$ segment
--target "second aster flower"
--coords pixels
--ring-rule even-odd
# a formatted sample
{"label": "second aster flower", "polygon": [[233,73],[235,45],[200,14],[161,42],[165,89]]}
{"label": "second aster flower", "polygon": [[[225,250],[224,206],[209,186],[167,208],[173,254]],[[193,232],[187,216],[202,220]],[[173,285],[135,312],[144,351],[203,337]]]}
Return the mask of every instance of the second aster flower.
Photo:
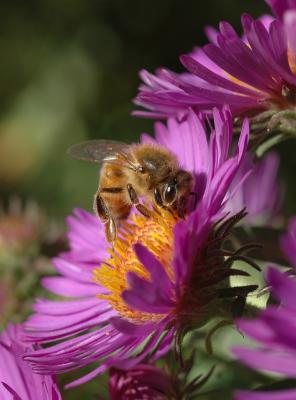
{"label": "second aster flower", "polygon": [[[294,112],[296,93],[296,42],[295,38],[296,20],[296,7],[295,2],[270,0],[268,2],[281,18],[266,16],[256,19],[246,14],[242,15],[243,37],[239,36],[231,25],[224,21],[220,23],[219,32],[210,27],[206,32],[210,43],[201,48],[197,48],[190,54],[183,55],[179,58],[187,71],[179,74],[166,69],[158,69],[155,75],[151,74],[144,70],[139,73],[143,82],[135,100],[136,104],[144,107],[149,111],[138,111],[134,114],[156,118],[166,118],[171,115],[183,119],[187,114],[190,107],[197,112],[211,113],[212,107],[220,107],[227,103],[235,115],[254,115],[267,110],[270,112],[261,114],[260,123],[281,111],[287,111]],[[281,121],[282,114],[278,114],[270,123],[270,127]],[[292,122],[289,118],[285,121],[288,128]]]}
{"label": "second aster flower", "polygon": [[[173,119],[168,122],[168,126],[160,124],[156,126],[156,140],[176,154],[182,168],[192,172],[195,176],[198,201],[196,208],[185,220],[180,220],[168,211],[155,209],[152,218],[134,213],[122,225],[113,250],[106,241],[102,224],[93,215],[78,209],[68,220],[70,245],[70,251],[55,259],[54,263],[61,276],[48,278],[43,281],[44,286],[55,294],[66,297],[69,301],[52,301],[41,299],[34,305],[35,313],[26,323],[29,340],[42,343],[51,342],[51,346],[27,355],[26,359],[31,362],[35,371],[43,374],[51,372],[60,373],[79,368],[97,361],[101,362],[92,372],[69,385],[78,385],[94,377],[108,368],[130,369],[147,358],[155,359],[166,353],[171,347],[175,336],[187,325],[201,326],[213,316],[224,316],[222,296],[232,295],[229,289],[229,276],[241,272],[231,269],[231,260],[225,260],[222,245],[231,228],[242,215],[227,217],[224,207],[230,195],[229,187],[242,163],[247,149],[249,131],[247,120],[243,125],[237,148],[232,148],[232,116],[227,108],[222,111],[214,110],[215,128],[208,140],[203,122],[192,112],[182,124]],[[142,140],[155,140],[145,135]],[[236,289],[235,296],[240,296],[240,292]]]}

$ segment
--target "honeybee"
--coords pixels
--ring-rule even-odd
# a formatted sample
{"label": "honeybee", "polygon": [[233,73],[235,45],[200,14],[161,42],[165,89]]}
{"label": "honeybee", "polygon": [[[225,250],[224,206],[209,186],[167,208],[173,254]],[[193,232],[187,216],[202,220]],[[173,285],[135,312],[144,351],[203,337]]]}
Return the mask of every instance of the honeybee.
{"label": "honeybee", "polygon": [[151,217],[151,212],[147,206],[141,203],[139,199],[143,198],[152,201],[156,206],[166,208],[177,213],[178,217],[184,217],[186,213],[186,205],[189,195],[196,195],[192,191],[194,183],[193,175],[189,172],[180,168],[176,157],[167,148],[154,144],[134,144],[130,145],[116,141],[102,140],[91,140],[74,145],[67,151],[72,157],[102,164],[97,191],[94,196],[94,212],[105,225],[106,229],[106,237],[109,242],[115,242],[117,234],[117,223],[121,220],[126,219],[133,206],[146,217]]}

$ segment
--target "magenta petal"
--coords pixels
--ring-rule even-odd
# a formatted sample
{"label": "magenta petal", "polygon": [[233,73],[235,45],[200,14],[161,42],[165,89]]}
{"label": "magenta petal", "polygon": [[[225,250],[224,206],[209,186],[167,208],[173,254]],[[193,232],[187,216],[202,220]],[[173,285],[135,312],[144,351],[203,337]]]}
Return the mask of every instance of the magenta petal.
{"label": "magenta petal", "polygon": [[289,278],[286,274],[279,271],[275,268],[270,267],[267,272],[266,277],[268,284],[272,286],[272,290],[276,297],[288,307],[295,309],[296,307],[296,281],[291,278]]}
{"label": "magenta petal", "polygon": [[162,357],[169,352],[170,349],[172,348],[174,341],[175,332],[172,330],[173,331],[169,331],[165,337],[161,342],[157,349],[157,351],[153,354],[151,358],[151,362],[154,362]]}
{"label": "magenta petal", "polygon": [[289,225],[287,231],[284,235],[281,236],[280,241],[281,248],[284,254],[295,269],[296,267],[296,218],[292,217],[289,221]]}
{"label": "magenta petal", "polygon": [[83,384],[96,377],[100,374],[104,372],[108,368],[104,365],[101,365],[89,373],[80,378],[75,380],[70,383],[65,385],[65,389],[68,389],[76,387]]}
{"label": "magenta petal", "polygon": [[106,365],[108,365],[118,367],[124,369],[128,369],[132,368],[143,360],[153,349],[159,340],[163,333],[163,328],[160,324],[157,331],[154,331],[152,335],[150,336],[148,340],[144,345],[143,349],[137,355],[132,358],[128,359],[118,359],[116,362],[116,358],[111,359],[113,358],[112,357],[108,360],[106,361]]}
{"label": "magenta petal", "polygon": [[90,283],[88,284],[83,283],[83,284],[76,281],[65,278],[59,277],[49,277],[42,279],[42,285],[48,290],[55,294],[63,296],[72,297],[79,297],[94,296],[100,293],[102,293],[102,289],[98,285]]}
{"label": "magenta petal", "polygon": [[55,267],[59,273],[71,279],[75,279],[79,281],[86,282],[88,283],[91,282],[92,276],[91,272],[77,264],[77,262],[71,262],[68,260],[61,258],[56,258],[52,260],[52,261]]}
{"label": "magenta petal", "polygon": [[132,271],[130,271],[126,274],[126,278],[128,285],[129,289],[127,290],[131,290],[137,294],[141,295],[140,296],[144,294],[144,298],[149,297],[152,301],[156,298],[157,294],[157,289],[154,284],[146,279],[142,278],[136,273]]}
{"label": "magenta petal", "polygon": [[175,303],[171,299],[171,294],[169,291],[163,290],[151,282],[139,277],[138,275],[133,272],[129,272],[127,275],[127,279],[129,284],[130,289],[124,290],[122,293],[122,297],[126,303],[130,305],[133,308],[153,313],[158,309],[158,313],[167,312],[173,307]]}
{"label": "magenta petal", "polygon": [[257,319],[256,321],[249,319],[242,319],[238,321],[237,322],[237,326],[239,330],[240,330],[249,336],[258,341],[266,344],[269,343],[274,343],[275,335],[273,331],[265,321],[261,319]]}
{"label": "magenta petal", "polygon": [[53,377],[49,375],[38,375],[33,373],[29,365],[23,359],[25,354],[33,350],[33,345],[22,342],[23,330],[22,325],[14,325],[10,324],[0,335],[0,398],[4,400],[8,400],[12,399],[19,400],[61,400],[61,396],[58,389],[55,381]]}
{"label": "magenta petal", "polygon": [[151,252],[144,246],[138,243],[133,247],[139,260],[145,267],[150,274],[152,279],[152,281],[156,288],[161,289],[166,294],[168,294],[172,286],[171,281],[166,272],[163,266]]}
{"label": "magenta petal", "polygon": [[59,316],[60,315],[66,315],[70,314],[72,315],[98,305],[98,298],[90,298],[82,299],[71,301],[72,300],[66,301],[53,301],[45,299],[38,298],[33,306],[33,310],[38,313],[42,314]]}
{"label": "magenta petal", "polygon": [[119,331],[125,334],[132,336],[145,336],[151,332],[155,327],[155,324],[148,323],[140,325],[137,325],[119,317],[115,317],[110,320],[111,324]]}
{"label": "magenta petal", "polygon": [[264,391],[266,392],[260,391],[256,392],[244,391],[240,391],[235,393],[235,395],[234,399],[237,400],[295,400],[296,398],[296,390],[285,390],[281,391]]}
{"label": "magenta petal", "polygon": [[[258,225],[268,225],[280,212],[282,200],[282,188],[278,179],[279,159],[278,154],[274,152],[270,152],[261,160],[254,163],[251,157],[248,155],[243,164],[236,179],[245,179],[245,181],[237,191],[236,186],[236,180],[232,183],[233,188],[231,191],[234,196],[228,204],[232,207],[230,211],[237,212],[246,206],[248,213],[246,220],[248,223]],[[254,196],[254,188],[261,187],[260,196]]]}
{"label": "magenta petal", "polygon": [[149,298],[147,300],[144,295],[140,296],[136,291],[130,290],[125,290],[122,294],[123,299],[127,305],[134,309],[152,314],[164,314],[170,312],[172,309],[172,305],[162,304],[165,302],[161,298],[157,293],[153,292],[148,293]]}
{"label": "magenta petal", "polygon": [[296,376],[296,359],[294,354],[278,353],[273,353],[267,350],[256,350],[245,348],[234,348],[232,351],[236,356],[239,359],[249,366],[255,368],[263,370],[275,372],[287,375],[287,376],[295,378]]}
{"label": "magenta petal", "polygon": [[296,319],[294,318],[295,312],[295,307],[293,310],[285,309],[280,310],[275,307],[268,307],[268,309],[263,313],[262,318],[271,328],[276,336],[276,342],[280,344],[284,348],[289,348],[291,352],[296,350],[296,341],[294,332],[296,331]]}
{"label": "magenta petal", "polygon": [[285,12],[290,9],[296,9],[296,0],[265,0],[267,4],[271,7],[273,11],[279,18],[283,18]]}
{"label": "magenta petal", "polygon": [[247,88],[242,88],[242,86],[237,84],[226,78],[217,74],[212,72],[209,68],[207,68],[201,64],[193,58],[187,55],[181,55],[180,59],[183,65],[192,73],[197,75],[201,78],[214,85],[216,85],[222,88],[230,91],[243,93],[247,95],[254,95],[255,91],[251,89]]}
{"label": "magenta petal", "polygon": [[[208,57],[214,61],[219,67],[223,69],[238,79],[247,83],[251,85],[255,85],[262,90],[266,91],[268,89],[264,80],[260,72],[262,68],[253,58],[250,49],[242,42],[238,40],[232,40],[231,45],[236,51],[236,59],[232,59],[227,58],[228,53],[229,49],[223,45],[224,48],[210,44],[205,46],[204,50]],[[253,64],[252,67],[258,67],[257,71],[260,71],[258,73],[253,69],[247,67],[251,64]],[[246,66],[243,66],[242,59],[239,63],[239,57],[244,60]]]}
{"label": "magenta petal", "polygon": [[[1,395],[1,391],[4,396],[3,400],[7,400],[6,399],[7,392],[11,394],[13,396],[12,398],[10,397],[12,400],[23,400],[23,399],[19,397],[19,396],[12,387],[11,387],[4,382],[0,382],[3,386],[5,390],[6,389],[3,393],[0,387],[0,393]],[[37,400],[37,398],[33,399],[31,400]]]}

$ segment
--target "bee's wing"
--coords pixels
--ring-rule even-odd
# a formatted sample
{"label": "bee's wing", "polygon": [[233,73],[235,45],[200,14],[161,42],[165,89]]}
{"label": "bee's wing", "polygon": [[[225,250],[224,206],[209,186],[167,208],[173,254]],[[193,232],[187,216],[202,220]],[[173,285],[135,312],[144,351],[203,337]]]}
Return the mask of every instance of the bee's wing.
{"label": "bee's wing", "polygon": [[76,144],[70,147],[67,152],[69,155],[75,158],[92,162],[99,163],[103,163],[107,162],[131,169],[138,170],[136,169],[140,167],[136,164],[130,159],[129,154],[130,145],[122,142],[109,140],[91,140]]}

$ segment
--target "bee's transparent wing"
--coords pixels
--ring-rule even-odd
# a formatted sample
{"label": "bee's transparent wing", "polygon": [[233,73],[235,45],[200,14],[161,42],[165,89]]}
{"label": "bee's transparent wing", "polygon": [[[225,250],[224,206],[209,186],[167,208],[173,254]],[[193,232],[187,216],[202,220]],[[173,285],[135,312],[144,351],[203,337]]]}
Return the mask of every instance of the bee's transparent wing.
{"label": "bee's transparent wing", "polygon": [[69,155],[75,158],[92,162],[99,163],[103,163],[107,162],[132,169],[137,169],[138,165],[131,160],[129,156],[129,151],[130,145],[122,142],[117,141],[105,140],[91,140],[76,144],[70,147],[67,152]]}

